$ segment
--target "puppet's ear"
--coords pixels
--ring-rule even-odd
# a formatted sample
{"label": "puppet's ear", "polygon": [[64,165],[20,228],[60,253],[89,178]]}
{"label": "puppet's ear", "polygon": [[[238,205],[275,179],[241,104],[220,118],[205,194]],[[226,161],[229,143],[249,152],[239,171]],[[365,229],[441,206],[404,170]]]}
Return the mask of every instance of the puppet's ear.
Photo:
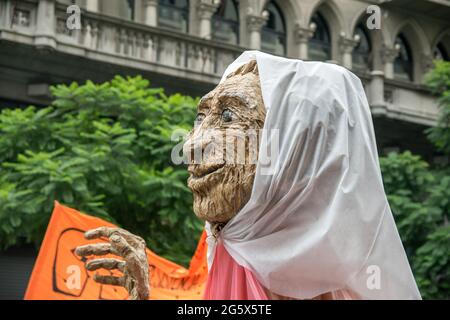
{"label": "puppet's ear", "polygon": [[247,63],[241,66],[233,72],[228,75],[227,78],[229,78],[238,75],[244,75],[248,73],[252,73],[256,75],[259,75],[258,68],[256,60],[252,60]]}

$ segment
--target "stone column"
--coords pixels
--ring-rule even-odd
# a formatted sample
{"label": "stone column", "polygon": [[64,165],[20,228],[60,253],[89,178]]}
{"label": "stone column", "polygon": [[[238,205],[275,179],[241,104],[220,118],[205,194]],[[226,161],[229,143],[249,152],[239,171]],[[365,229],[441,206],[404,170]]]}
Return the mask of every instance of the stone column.
{"label": "stone column", "polygon": [[249,47],[252,49],[256,50],[260,50],[261,48],[261,31],[262,27],[267,23],[268,17],[265,15],[262,16],[250,14],[246,16],[247,24],[247,29],[249,33]]}
{"label": "stone column", "polygon": [[11,4],[10,0],[6,0],[4,1],[0,1],[0,26],[8,29],[11,27],[12,15],[12,11]]}
{"label": "stone column", "polygon": [[341,34],[340,36],[339,43],[339,47],[342,58],[342,65],[348,69],[352,69],[352,54],[353,50],[356,46],[360,40],[359,37],[350,38],[345,36]]}
{"label": "stone column", "polygon": [[99,12],[100,10],[99,4],[99,0],[86,0],[86,7],[87,11],[95,12]]}
{"label": "stone column", "polygon": [[394,62],[399,53],[400,48],[396,47],[392,48],[387,47],[383,47],[381,51],[382,63],[383,61],[384,67],[384,73],[386,78],[389,79],[393,79],[394,77]]}
{"label": "stone column", "polygon": [[[433,67],[433,60],[434,60],[432,55],[430,52],[429,54],[423,53],[421,56],[421,75],[424,75],[430,71]],[[416,79],[416,77],[413,78],[420,82],[421,79]],[[414,68],[413,69],[414,71]]]}
{"label": "stone column", "polygon": [[373,108],[385,107],[384,90],[384,72],[380,70],[375,70],[370,73],[371,77],[371,80],[369,90],[370,106]]}
{"label": "stone column", "polygon": [[211,19],[213,15],[219,6],[220,2],[212,0],[201,0],[197,6],[197,15],[199,19],[199,37],[206,39],[211,39],[212,35],[211,24]]}
{"label": "stone column", "polygon": [[56,22],[55,11],[55,0],[39,0],[37,12],[37,16],[35,36],[35,45],[39,47],[48,48],[56,48],[55,31]]}
{"label": "stone column", "polygon": [[145,0],[145,16],[144,21],[146,25],[153,26],[153,27],[157,26],[158,22],[158,0]]}
{"label": "stone column", "polygon": [[309,41],[312,37],[314,34],[314,29],[312,28],[306,28],[302,27],[298,24],[297,24],[294,30],[295,34],[295,43],[297,44],[298,48],[298,58],[303,60],[307,60],[308,58],[308,45]]}

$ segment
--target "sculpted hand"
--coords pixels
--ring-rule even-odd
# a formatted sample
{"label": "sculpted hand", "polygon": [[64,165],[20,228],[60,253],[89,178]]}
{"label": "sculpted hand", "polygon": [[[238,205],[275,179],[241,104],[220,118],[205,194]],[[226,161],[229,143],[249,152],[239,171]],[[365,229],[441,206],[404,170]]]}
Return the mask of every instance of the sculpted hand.
{"label": "sculpted hand", "polygon": [[108,238],[109,243],[105,243],[91,244],[77,247],[75,253],[80,256],[86,256],[95,255],[100,256],[110,254],[117,255],[123,259],[106,258],[96,259],[88,261],[86,265],[87,270],[92,271],[102,268],[109,270],[117,269],[123,273],[123,277],[106,276],[95,274],[93,279],[98,283],[110,285],[122,286],[126,288],[129,294],[129,299],[134,300],[143,300],[148,299],[150,290],[149,285],[149,267],[146,252],[146,243],[142,238],[132,234],[124,229],[116,228],[101,227],[96,229],[90,230],[85,233],[85,238],[89,240],[96,239],[103,237]]}

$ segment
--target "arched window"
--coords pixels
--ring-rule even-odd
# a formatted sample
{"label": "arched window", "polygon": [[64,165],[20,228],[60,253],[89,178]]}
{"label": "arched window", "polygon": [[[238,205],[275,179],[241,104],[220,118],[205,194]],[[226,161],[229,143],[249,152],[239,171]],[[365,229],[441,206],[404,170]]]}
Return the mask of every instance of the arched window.
{"label": "arched window", "polygon": [[133,21],[135,18],[135,0],[127,0],[127,17],[128,19]]}
{"label": "arched window", "polygon": [[371,47],[370,38],[366,28],[365,29],[364,24],[360,23],[355,29],[354,35],[358,38],[358,42],[353,50],[352,55],[352,65],[353,69],[364,72],[370,70],[371,58]]}
{"label": "arched window", "polygon": [[188,30],[189,0],[159,0],[158,5],[158,26],[173,29],[182,32],[187,32]]}
{"label": "arched window", "polygon": [[331,39],[330,35],[329,28],[325,20],[321,14],[317,12],[312,16],[311,21],[315,27],[315,31],[312,37],[309,42],[309,47],[308,56],[310,60],[314,60],[323,61],[331,59]]}
{"label": "arched window", "polygon": [[413,62],[412,57],[411,50],[403,34],[401,34],[396,37],[395,44],[399,49],[399,53],[394,62],[394,77],[400,80],[413,81]]}
{"label": "arched window", "polygon": [[262,29],[261,36],[261,49],[268,52],[279,55],[286,55],[286,31],[284,19],[280,9],[279,10],[278,6],[272,1],[268,3],[265,9],[269,13],[268,20],[266,24]]}
{"label": "arched window", "polygon": [[213,16],[212,21],[212,39],[223,42],[233,44],[239,44],[239,21],[238,6],[236,0],[221,0],[220,5],[218,9]]}
{"label": "arched window", "polygon": [[448,52],[443,44],[444,43],[439,42],[434,49],[433,56],[433,57],[435,60],[439,60],[450,61]]}

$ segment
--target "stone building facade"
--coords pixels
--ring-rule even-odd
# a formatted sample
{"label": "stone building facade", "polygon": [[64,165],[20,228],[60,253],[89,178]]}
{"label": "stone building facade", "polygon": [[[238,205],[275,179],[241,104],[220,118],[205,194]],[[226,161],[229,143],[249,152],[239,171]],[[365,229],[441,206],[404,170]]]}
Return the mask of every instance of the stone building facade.
{"label": "stone building facade", "polygon": [[[450,0],[375,0],[371,1],[353,0],[0,0],[0,106],[44,105],[50,101],[49,84],[84,80],[104,81],[116,74],[129,75],[140,74],[149,79],[154,86],[162,86],[168,91],[200,96],[215,86],[226,66],[245,49],[257,49],[283,56],[308,60],[320,60],[343,65],[357,74],[363,81],[372,109],[380,150],[409,149],[429,157],[433,156],[422,130],[435,123],[437,112],[436,102],[423,84],[424,75],[432,64],[433,59],[450,59]],[[81,7],[81,30],[69,30],[66,25],[67,9],[72,3]],[[373,29],[371,17],[379,11],[379,29]]]}

